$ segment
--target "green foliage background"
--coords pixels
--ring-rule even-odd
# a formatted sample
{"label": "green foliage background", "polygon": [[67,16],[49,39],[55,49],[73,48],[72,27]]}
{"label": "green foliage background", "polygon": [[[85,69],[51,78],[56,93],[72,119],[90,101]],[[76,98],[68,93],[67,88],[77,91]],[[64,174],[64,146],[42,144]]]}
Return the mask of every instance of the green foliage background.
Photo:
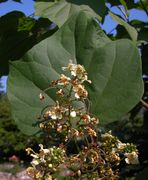
{"label": "green foliage background", "polygon": [[3,93],[0,98],[0,150],[1,162],[4,161],[8,160],[12,155],[16,155],[17,156],[22,160],[24,160],[26,157],[25,149],[29,146],[35,147],[38,144],[42,142],[41,139],[42,138],[31,137],[24,135],[17,127],[14,120],[12,119],[11,112],[10,104],[6,96]]}

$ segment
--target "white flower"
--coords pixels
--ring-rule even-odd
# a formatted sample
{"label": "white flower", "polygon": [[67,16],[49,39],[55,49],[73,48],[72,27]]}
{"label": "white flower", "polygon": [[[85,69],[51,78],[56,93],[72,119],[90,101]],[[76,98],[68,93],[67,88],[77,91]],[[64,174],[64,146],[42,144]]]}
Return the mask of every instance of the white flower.
{"label": "white flower", "polygon": [[85,114],[81,116],[81,118],[85,123],[89,123],[91,119],[89,115],[87,114]]}
{"label": "white flower", "polygon": [[62,97],[64,96],[64,92],[63,89],[61,89],[57,91],[56,94]]}
{"label": "white flower", "polygon": [[129,153],[125,153],[125,158],[126,156],[125,161],[128,165],[129,164],[139,164],[138,155],[136,152],[133,152]]}
{"label": "white flower", "polygon": [[50,152],[49,149],[44,148],[46,149],[44,149],[42,144],[39,144],[40,150],[41,151],[45,152],[44,153],[44,154],[48,154]]}
{"label": "white flower", "polygon": [[108,138],[113,138],[113,134],[112,136],[111,131],[109,131],[109,132],[101,135],[101,137],[105,139]]}
{"label": "white flower", "polygon": [[86,128],[88,134],[91,136],[97,136],[97,133],[95,132],[96,131],[89,127]]}
{"label": "white flower", "polygon": [[70,61],[69,59],[69,63],[67,67],[62,67],[62,70],[66,71],[70,71],[73,76],[76,76],[75,70],[76,68],[76,64],[73,64],[71,59]]}
{"label": "white flower", "polygon": [[123,150],[127,145],[126,143],[123,143],[119,141],[117,145],[117,147],[119,150]]}
{"label": "white flower", "polygon": [[68,85],[71,79],[63,74],[62,73],[59,79],[57,84],[60,85],[64,85],[64,86]]}
{"label": "white flower", "polygon": [[54,120],[58,119],[62,119],[63,117],[63,113],[67,111],[68,109],[65,108],[59,105],[59,103],[57,100],[56,105],[56,106],[51,107],[50,110],[48,110],[45,114],[45,116],[50,117],[52,117],[50,118]]}
{"label": "white flower", "polygon": [[88,92],[87,91],[84,87],[83,85],[79,84],[77,86],[76,84],[73,88],[74,93],[75,91],[75,96],[78,100],[80,97],[86,98],[88,96]]}
{"label": "white flower", "polygon": [[48,164],[48,167],[51,168],[52,168],[53,165],[52,164]]}
{"label": "white flower", "polygon": [[58,118],[58,119],[62,119],[62,115],[58,116],[60,115],[56,116],[58,115],[54,114],[54,111],[51,116],[52,119],[55,120]]}
{"label": "white flower", "polygon": [[33,159],[31,163],[33,167],[34,166],[35,166],[39,164],[39,160],[37,159]]}
{"label": "white flower", "polygon": [[32,156],[34,158],[38,158],[40,157],[36,154],[30,154],[30,156]]}
{"label": "white flower", "polygon": [[58,132],[62,132],[63,127],[60,125],[58,125],[57,130]]}
{"label": "white flower", "polygon": [[75,77],[77,76],[77,77],[80,81],[82,84],[84,81],[88,81],[90,83],[92,82],[89,80],[88,79],[87,73],[84,67],[85,66],[83,66],[79,64],[73,64],[71,59],[70,62],[67,67],[63,67],[62,70],[66,71],[66,70],[71,72],[71,75]]}
{"label": "white flower", "polygon": [[70,116],[72,117],[76,117],[76,112],[75,111],[71,111]]}
{"label": "white flower", "polygon": [[45,98],[45,96],[41,93],[40,92],[39,97],[40,100],[44,100]]}

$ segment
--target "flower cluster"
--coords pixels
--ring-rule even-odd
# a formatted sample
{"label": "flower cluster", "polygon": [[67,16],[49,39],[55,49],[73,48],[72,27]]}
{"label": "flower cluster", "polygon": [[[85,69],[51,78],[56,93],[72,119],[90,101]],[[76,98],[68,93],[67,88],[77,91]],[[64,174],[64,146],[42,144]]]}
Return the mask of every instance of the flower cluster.
{"label": "flower cluster", "polygon": [[[42,179],[44,177],[45,180],[49,180],[52,179],[51,173],[52,174],[58,171],[60,164],[64,163],[65,152],[64,149],[59,148],[55,147],[50,148],[48,149],[44,149],[42,144],[40,144],[40,149],[39,153],[35,153],[31,148],[27,148],[26,150],[28,154],[29,155],[33,157],[33,159],[31,163],[32,167],[29,167],[27,170],[28,175],[32,177],[34,179]],[[48,168],[48,172],[46,171]]]}
{"label": "flower cluster", "polygon": [[[104,158],[111,161],[109,162],[115,163],[113,164],[119,165],[120,161],[123,159],[124,159],[127,164],[137,164],[139,163],[138,156],[138,152],[135,145],[127,143],[123,143],[116,137],[111,134],[111,131],[107,133],[101,135],[100,145],[103,151],[106,152],[106,157]],[[121,158],[122,156],[122,159]]]}
{"label": "flower cluster", "polygon": [[[27,169],[27,173],[33,178],[39,180],[47,180],[56,179],[57,175],[61,177],[71,177],[71,179],[95,179],[93,180],[102,179],[118,179],[119,176],[118,171],[118,166],[123,159],[128,164],[138,164],[138,153],[136,147],[132,144],[126,144],[121,142],[117,137],[113,136],[110,132],[100,135],[97,129],[99,125],[99,119],[89,112],[90,103],[88,97],[88,91],[85,89],[84,82],[92,83],[88,78],[85,68],[81,65],[77,65],[70,62],[67,67],[62,67],[63,71],[70,73],[70,77],[63,74],[60,75],[59,79],[52,81],[50,87],[47,89],[54,88],[57,96],[57,100],[54,104],[50,104],[42,110],[40,118],[38,122],[40,129],[47,134],[46,141],[52,142],[52,145],[46,144],[46,146],[50,148],[43,149],[43,145],[39,145],[40,147],[39,153],[34,152],[31,148],[26,149],[28,154],[33,157],[31,164],[32,166]],[[41,92],[39,96],[40,100],[45,100],[45,95]],[[72,143],[75,150],[74,153],[70,147]]]}
{"label": "flower cluster", "polygon": [[[71,73],[71,78],[66,76],[67,75],[61,74],[59,79],[55,81],[52,81],[52,85],[55,86],[59,86],[59,90],[57,91],[57,95],[61,96],[63,97],[65,93],[68,94],[63,90],[65,89],[69,87],[71,87],[71,91],[73,91],[74,95],[75,98],[78,99],[84,98],[84,99],[88,97],[88,93],[83,84],[86,81],[90,83],[92,82],[89,80],[88,79],[87,73],[84,67],[80,65],[72,64],[74,63],[70,62],[67,67],[64,67],[62,68],[63,70]],[[63,88],[64,86],[64,89]]]}

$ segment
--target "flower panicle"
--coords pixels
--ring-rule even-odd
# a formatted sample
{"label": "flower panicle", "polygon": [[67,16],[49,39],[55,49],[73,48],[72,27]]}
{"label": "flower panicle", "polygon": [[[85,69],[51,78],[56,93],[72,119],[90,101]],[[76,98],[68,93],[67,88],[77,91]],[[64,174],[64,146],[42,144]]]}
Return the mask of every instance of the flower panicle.
{"label": "flower panicle", "polygon": [[[75,64],[70,60],[69,64],[61,69],[65,72],[70,72],[70,77],[62,73],[58,79],[52,81],[50,87],[46,89],[55,88],[57,97],[55,103],[49,105],[44,108],[41,113],[41,117],[39,123],[39,127],[47,136],[51,142],[54,142],[55,146],[44,148],[43,144],[39,144],[39,152],[37,153],[30,148],[26,149],[27,154],[33,158],[30,167],[27,168],[28,175],[34,179],[39,180],[56,180],[56,176],[57,174],[62,177],[71,177],[77,179],[83,179],[84,176],[89,174],[90,179],[118,179],[119,175],[117,167],[123,159],[128,164],[139,164],[137,147],[135,145],[127,143],[123,143],[116,137],[112,135],[111,131],[104,134],[98,131],[99,119],[89,112],[90,108],[89,109],[90,104],[88,98],[88,92],[85,88],[85,82],[92,83],[88,79],[88,75],[84,67],[79,64]],[[69,147],[71,143],[75,144],[76,153],[69,153]],[[40,93],[39,98],[41,101],[45,99],[44,93]],[[78,142],[82,140],[82,144]]]}

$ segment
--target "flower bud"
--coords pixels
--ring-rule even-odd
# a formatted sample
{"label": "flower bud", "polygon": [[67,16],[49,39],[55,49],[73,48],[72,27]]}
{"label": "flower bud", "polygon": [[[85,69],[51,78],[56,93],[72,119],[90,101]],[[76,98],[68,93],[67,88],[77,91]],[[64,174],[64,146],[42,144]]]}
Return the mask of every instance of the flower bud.
{"label": "flower bud", "polygon": [[45,96],[41,93],[40,92],[39,97],[40,100],[44,100],[45,98]]}

